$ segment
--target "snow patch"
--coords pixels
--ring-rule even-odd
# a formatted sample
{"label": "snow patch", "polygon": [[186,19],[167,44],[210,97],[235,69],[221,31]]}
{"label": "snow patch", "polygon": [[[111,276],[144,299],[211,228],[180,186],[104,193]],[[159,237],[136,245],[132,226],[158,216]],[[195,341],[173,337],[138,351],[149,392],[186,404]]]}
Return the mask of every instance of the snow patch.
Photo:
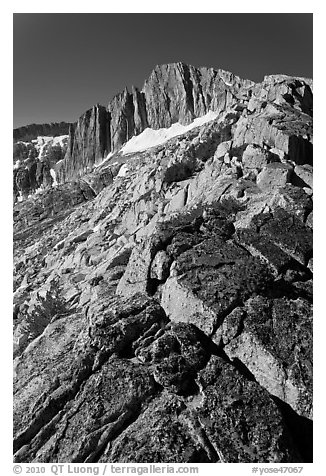
{"label": "snow patch", "polygon": [[38,144],[40,146],[44,145],[49,142],[53,140],[55,138],[52,136],[38,136],[36,140],[36,144]]}
{"label": "snow patch", "polygon": [[44,187],[42,184],[40,187],[35,190],[35,194],[39,194],[43,192],[44,191]]}
{"label": "snow patch", "polygon": [[172,124],[169,128],[163,128],[155,130],[150,128],[147,128],[140,134],[131,138],[121,149],[122,154],[124,155],[136,152],[140,152],[152,147],[160,145],[172,138],[183,134],[193,129],[215,119],[219,114],[210,110],[206,115],[196,118],[190,125],[184,125],[177,123]]}
{"label": "snow patch", "polygon": [[43,156],[43,152],[45,147],[49,142],[53,140],[53,137],[45,136],[38,136],[37,139],[37,141],[35,145],[36,149],[39,151],[38,160],[41,161]]}
{"label": "snow patch", "polygon": [[57,137],[49,136],[39,136],[35,139],[31,141],[39,146],[40,146],[51,143],[52,141],[52,145],[58,145],[58,144],[62,146],[68,141],[69,136],[67,135],[64,135],[60,136],[55,136]]}
{"label": "snow patch", "polygon": [[128,164],[123,164],[119,170],[118,175],[117,173],[117,177],[125,177],[129,170],[128,166],[126,165]]}
{"label": "snow patch", "polygon": [[50,168],[50,173],[53,180],[52,186],[57,186],[58,184],[58,183],[56,179],[56,174],[55,170],[51,169]]}
{"label": "snow patch", "polygon": [[28,198],[33,198],[34,196],[39,194],[43,192],[44,191],[44,187],[42,184],[39,189],[38,187],[36,190],[35,189],[33,193],[28,195],[27,198],[30,199]]}
{"label": "snow patch", "polygon": [[94,167],[97,168],[107,161],[108,160],[113,156],[113,152],[110,152],[107,156],[107,157],[103,159],[100,163],[96,164],[94,164]]}
{"label": "snow patch", "polygon": [[61,146],[59,147],[64,148],[67,144],[69,137],[68,135],[64,135],[55,137],[51,136],[38,136],[37,139],[34,139],[30,142],[35,145],[36,151],[37,149],[39,153],[38,157],[38,160],[42,160],[44,153],[44,149],[50,147],[57,146]]}
{"label": "snow patch", "polygon": [[38,159],[40,162],[43,156],[43,152],[45,145],[44,143],[42,146],[41,144],[39,151]]}
{"label": "snow patch", "polygon": [[[22,144],[26,146],[30,146],[30,142],[22,141],[17,141],[16,144]],[[33,141],[34,140],[30,141],[33,142]]]}
{"label": "snow patch", "polygon": [[56,244],[54,247],[54,250],[57,251],[62,248],[63,248],[63,247],[65,243],[65,239],[61,240],[57,243]]}
{"label": "snow patch", "polygon": [[59,146],[64,147],[66,144],[68,140],[69,136],[67,135],[61,135],[63,136],[58,136],[53,138],[53,142],[52,145],[61,145]]}

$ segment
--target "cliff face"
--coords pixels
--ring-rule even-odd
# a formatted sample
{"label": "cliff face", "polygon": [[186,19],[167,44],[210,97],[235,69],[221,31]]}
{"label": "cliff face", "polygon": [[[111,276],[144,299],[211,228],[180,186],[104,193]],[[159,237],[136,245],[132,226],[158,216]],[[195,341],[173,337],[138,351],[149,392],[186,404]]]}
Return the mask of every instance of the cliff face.
{"label": "cliff face", "polygon": [[65,182],[78,177],[90,171],[92,167],[106,155],[110,149],[110,135],[108,117],[108,113],[105,107],[97,105],[85,113],[77,122],[76,126],[69,127],[69,138],[67,151],[65,160],[56,171],[60,182]]}
{"label": "cliff face", "polygon": [[[14,449],[16,462],[130,462],[139,463],[226,462],[295,463],[312,461],[312,283],[313,275],[312,238],[313,216],[312,84],[310,80],[269,75],[261,84],[243,81],[229,73],[177,64],[156,68],[142,90],[119,94],[107,108],[96,106],[85,114],[70,131],[65,160],[54,165],[61,180],[74,180],[47,187],[41,192],[14,205],[14,389]],[[127,153],[119,146],[129,139]],[[103,156],[114,149],[113,155],[102,162]],[[177,120],[180,124],[176,130],[168,127]]]}
{"label": "cliff face", "polygon": [[210,110],[218,112],[224,110],[236,100],[241,88],[245,94],[246,89],[255,83],[250,81],[242,80],[230,73],[224,71],[205,68],[198,69],[181,63],[164,65],[156,67],[149,78],[145,83],[143,88],[145,99],[149,127],[156,129],[170,126],[174,123],[188,124],[196,118],[204,115]]}

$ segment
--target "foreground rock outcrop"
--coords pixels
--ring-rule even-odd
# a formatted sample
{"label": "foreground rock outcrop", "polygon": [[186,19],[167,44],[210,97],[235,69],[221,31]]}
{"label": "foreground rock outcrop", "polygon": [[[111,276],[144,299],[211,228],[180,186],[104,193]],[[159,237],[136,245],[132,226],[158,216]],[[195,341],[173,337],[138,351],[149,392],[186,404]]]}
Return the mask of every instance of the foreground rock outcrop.
{"label": "foreground rock outcrop", "polygon": [[[177,64],[157,67],[141,90],[126,91],[112,100],[108,108],[94,106],[70,129],[65,158],[54,164],[57,184],[44,186],[40,192],[29,197],[27,191],[14,206],[14,457],[16,462],[177,462],[312,462],[312,284],[313,270],[312,225],[313,221],[312,80],[269,75],[258,85],[226,72]],[[121,146],[147,128],[168,128],[175,122],[191,127],[151,148],[150,144],[126,154]],[[194,119],[205,115],[209,110],[215,113],[206,121],[192,127]]]}

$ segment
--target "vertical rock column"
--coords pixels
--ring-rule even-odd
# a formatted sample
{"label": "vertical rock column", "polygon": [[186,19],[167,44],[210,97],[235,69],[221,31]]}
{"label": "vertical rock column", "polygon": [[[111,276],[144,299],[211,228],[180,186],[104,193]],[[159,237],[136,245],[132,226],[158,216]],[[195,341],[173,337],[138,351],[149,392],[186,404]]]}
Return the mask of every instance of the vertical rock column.
{"label": "vertical rock column", "polygon": [[109,114],[106,108],[98,104],[91,109],[85,112],[79,119],[75,127],[72,126],[69,131],[69,138],[68,149],[64,161],[59,166],[57,170],[58,177],[60,182],[71,180],[87,172],[98,162],[104,158],[110,150]]}

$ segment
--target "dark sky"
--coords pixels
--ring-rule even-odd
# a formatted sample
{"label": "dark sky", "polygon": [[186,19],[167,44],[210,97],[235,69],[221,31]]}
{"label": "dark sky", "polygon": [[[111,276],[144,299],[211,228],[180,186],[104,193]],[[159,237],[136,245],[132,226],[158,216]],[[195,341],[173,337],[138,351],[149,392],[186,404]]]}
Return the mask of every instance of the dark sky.
{"label": "dark sky", "polygon": [[219,13],[173,14],[14,14],[14,127],[28,124],[61,121],[74,121],[86,110],[96,103],[107,105],[110,99],[125,87],[136,86],[141,87],[156,64],[181,61],[196,66],[206,66],[225,69],[245,78],[261,81],[264,75],[276,73],[312,77],[312,14],[223,14]]}

